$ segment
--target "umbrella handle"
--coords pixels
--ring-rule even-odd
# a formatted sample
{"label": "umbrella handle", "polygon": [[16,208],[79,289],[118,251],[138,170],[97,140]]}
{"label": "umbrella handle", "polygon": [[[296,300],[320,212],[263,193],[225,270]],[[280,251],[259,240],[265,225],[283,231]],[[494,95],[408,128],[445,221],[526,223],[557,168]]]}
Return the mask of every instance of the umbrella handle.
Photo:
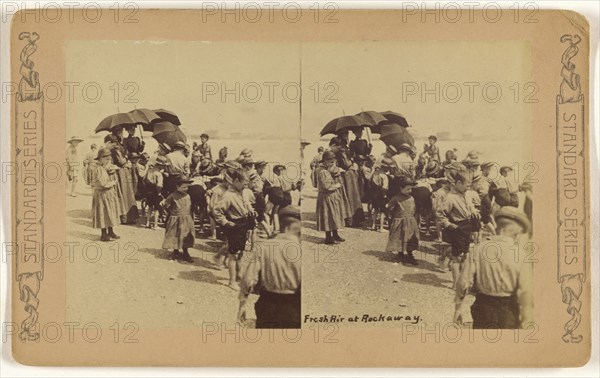
{"label": "umbrella handle", "polygon": [[370,136],[369,127],[365,127],[365,132],[366,130],[367,137],[369,144],[372,144]]}
{"label": "umbrella handle", "polygon": [[142,142],[143,140],[143,129],[139,123],[138,126],[140,130],[140,135]]}

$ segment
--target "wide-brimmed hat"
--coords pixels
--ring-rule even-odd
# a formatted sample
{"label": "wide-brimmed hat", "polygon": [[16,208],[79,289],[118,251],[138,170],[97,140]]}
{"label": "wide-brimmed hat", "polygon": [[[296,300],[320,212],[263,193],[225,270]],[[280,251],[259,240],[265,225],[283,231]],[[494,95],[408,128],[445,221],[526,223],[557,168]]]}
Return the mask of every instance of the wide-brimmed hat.
{"label": "wide-brimmed hat", "polygon": [[185,142],[181,141],[177,141],[174,145],[174,147],[180,148],[184,150],[187,150],[187,146]]}
{"label": "wide-brimmed hat", "polygon": [[439,173],[440,167],[438,163],[436,161],[432,160],[433,161],[429,161],[425,169],[425,173],[429,176],[432,175],[437,175],[435,174]]}
{"label": "wide-brimmed hat", "polygon": [[404,143],[399,146],[398,145],[397,152],[404,151],[411,153],[416,153],[416,148],[413,146],[407,143]]}
{"label": "wide-brimmed hat", "polygon": [[284,207],[279,210],[278,214],[280,218],[287,217],[291,217],[300,220],[301,218],[301,212],[299,207],[293,205],[289,205]]}
{"label": "wide-brimmed hat", "polygon": [[192,178],[191,180],[187,175],[180,175],[176,178],[175,182],[177,185],[181,184],[185,184],[185,183],[189,184],[193,182]]}
{"label": "wide-brimmed hat", "polygon": [[172,150],[171,146],[165,143],[160,143],[159,146],[168,152],[172,152]]}
{"label": "wide-brimmed hat", "polygon": [[103,147],[98,150],[97,157],[94,159],[98,160],[104,157],[112,156],[110,149],[106,148]]}
{"label": "wide-brimmed hat", "polygon": [[168,159],[164,156],[160,156],[160,155],[156,157],[155,164],[158,165],[166,166],[170,165],[170,163]]}
{"label": "wide-brimmed hat", "polygon": [[240,155],[242,155],[246,157],[247,157],[251,156],[253,152],[252,150],[248,148],[244,148],[240,153]]}
{"label": "wide-brimmed hat", "polygon": [[479,152],[475,150],[471,150],[473,151],[470,151],[462,162],[465,166],[470,167],[476,166],[480,165],[479,160]]}
{"label": "wide-brimmed hat", "polygon": [[258,160],[254,162],[255,167],[265,167],[267,164],[268,163],[264,160]]}
{"label": "wide-brimmed hat", "polygon": [[483,169],[490,168],[494,166],[494,163],[492,162],[485,161],[480,164],[480,168]]}
{"label": "wide-brimmed hat", "polygon": [[494,217],[497,220],[501,218],[504,218],[512,220],[520,224],[525,230],[526,233],[531,229],[531,224],[525,213],[514,207],[510,206],[505,206],[495,212]]}
{"label": "wide-brimmed hat", "polygon": [[228,169],[240,169],[242,168],[239,162],[238,162],[234,160],[228,160],[222,164],[223,168]]}
{"label": "wide-brimmed hat", "polygon": [[300,142],[302,146],[306,146],[311,144],[311,142],[306,141],[308,140],[303,139],[302,138]]}
{"label": "wide-brimmed hat", "polygon": [[335,160],[336,158],[335,153],[331,152],[333,151],[325,150],[327,151],[324,151],[321,158],[321,162],[324,162],[328,160]]}
{"label": "wide-brimmed hat", "polygon": [[239,163],[242,165],[246,165],[255,164],[255,162],[253,158],[251,157],[245,157],[241,159],[240,158]]}
{"label": "wide-brimmed hat", "polygon": [[83,141],[84,140],[76,136],[72,136],[71,139],[68,140],[67,143],[71,143],[75,142],[78,143]]}

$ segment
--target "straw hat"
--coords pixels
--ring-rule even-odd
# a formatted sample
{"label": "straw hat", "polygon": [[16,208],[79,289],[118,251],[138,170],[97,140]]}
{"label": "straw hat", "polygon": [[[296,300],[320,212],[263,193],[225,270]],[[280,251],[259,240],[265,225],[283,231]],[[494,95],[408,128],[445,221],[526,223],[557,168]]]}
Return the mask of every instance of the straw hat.
{"label": "straw hat", "polygon": [[70,140],[67,141],[67,143],[79,143],[83,141],[84,140],[76,136],[72,136]]}

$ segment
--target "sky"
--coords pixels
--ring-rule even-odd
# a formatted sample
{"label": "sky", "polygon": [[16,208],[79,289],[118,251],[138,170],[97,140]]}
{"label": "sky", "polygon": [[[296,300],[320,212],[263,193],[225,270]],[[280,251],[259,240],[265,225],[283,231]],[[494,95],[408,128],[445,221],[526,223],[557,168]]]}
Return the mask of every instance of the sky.
{"label": "sky", "polygon": [[[218,128],[225,135],[235,132],[265,134],[274,139],[316,139],[321,128],[332,118],[365,110],[392,110],[403,114],[416,132],[422,135],[446,131],[455,136],[471,134],[476,138],[492,135],[530,142],[531,108],[524,100],[533,91],[529,44],[524,41],[365,41],[337,43],[315,42],[267,42],[135,41],[71,41],[66,44],[67,80],[92,85],[90,98],[95,95],[94,86],[103,89],[98,101],[86,100],[79,96],[67,104],[67,135],[91,133],[104,116],[138,107],[170,109],[181,117],[183,132],[196,134]],[[302,87],[302,99],[298,96],[299,81]],[[126,102],[127,94],[138,103]],[[427,88],[431,94],[421,96]]]}

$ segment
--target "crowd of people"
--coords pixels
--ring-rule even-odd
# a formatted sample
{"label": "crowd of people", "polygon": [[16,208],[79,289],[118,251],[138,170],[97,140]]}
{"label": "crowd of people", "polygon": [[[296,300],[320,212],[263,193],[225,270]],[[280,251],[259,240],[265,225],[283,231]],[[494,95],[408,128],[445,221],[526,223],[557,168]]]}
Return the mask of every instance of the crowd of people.
{"label": "crowd of people", "polygon": [[[252,292],[258,292],[260,298],[256,305],[257,327],[272,328],[300,328],[300,262],[282,258],[285,249],[295,245],[299,250],[300,224],[300,209],[292,204],[291,191],[298,189],[298,184],[289,180],[285,175],[286,165],[272,164],[273,175],[266,176],[267,161],[254,159],[252,150],[245,147],[235,159],[228,159],[227,147],[223,147],[214,162],[208,134],[202,134],[200,142],[190,146],[181,140],[172,144],[159,143],[157,150],[151,155],[144,151],[146,143],[137,136],[135,126],[114,128],[105,136],[103,147],[93,144],[83,163],[83,177],[93,192],[91,210],[92,226],[100,231],[100,241],[108,241],[120,239],[115,230],[119,225],[144,226],[153,229],[165,227],[162,248],[170,251],[172,259],[186,264],[195,260],[188,251],[195,246],[197,228],[209,238],[222,240],[221,247],[215,255],[215,268],[228,268],[229,278],[228,286],[240,293],[239,321],[244,321],[246,297]],[[68,141],[67,162],[69,169],[69,195],[75,196],[77,157],[77,146],[81,139],[75,137]],[[255,254],[248,264],[241,263],[244,253],[251,250]],[[262,254],[259,243],[269,243],[269,253]]]}
{"label": "crowd of people", "polygon": [[[500,166],[494,162],[479,162],[479,151],[469,151],[463,159],[459,159],[456,149],[447,150],[442,161],[436,135],[431,135],[420,154],[410,139],[399,145],[387,145],[384,153],[377,157],[371,154],[373,145],[362,137],[362,129],[352,130],[356,137],[349,142],[350,129],[342,129],[330,140],[328,148],[319,147],[318,154],[310,163],[312,184],[317,190],[316,219],[317,229],[325,233],[324,244],[339,244],[345,241],[338,230],[347,227],[361,228],[383,233],[388,228],[388,241],[385,250],[397,256],[397,262],[415,266],[419,264],[414,252],[419,250],[421,240],[427,239],[439,247],[439,270],[452,272],[453,287],[456,291],[456,322],[462,321],[462,303],[467,292],[474,287],[478,291],[475,304],[471,310],[475,327],[516,328],[531,321],[531,268],[524,259],[515,259],[514,245],[526,241],[532,232],[532,185],[526,182],[519,185],[510,178],[511,166]],[[491,246],[498,249],[498,261],[492,261],[484,256]]]}

